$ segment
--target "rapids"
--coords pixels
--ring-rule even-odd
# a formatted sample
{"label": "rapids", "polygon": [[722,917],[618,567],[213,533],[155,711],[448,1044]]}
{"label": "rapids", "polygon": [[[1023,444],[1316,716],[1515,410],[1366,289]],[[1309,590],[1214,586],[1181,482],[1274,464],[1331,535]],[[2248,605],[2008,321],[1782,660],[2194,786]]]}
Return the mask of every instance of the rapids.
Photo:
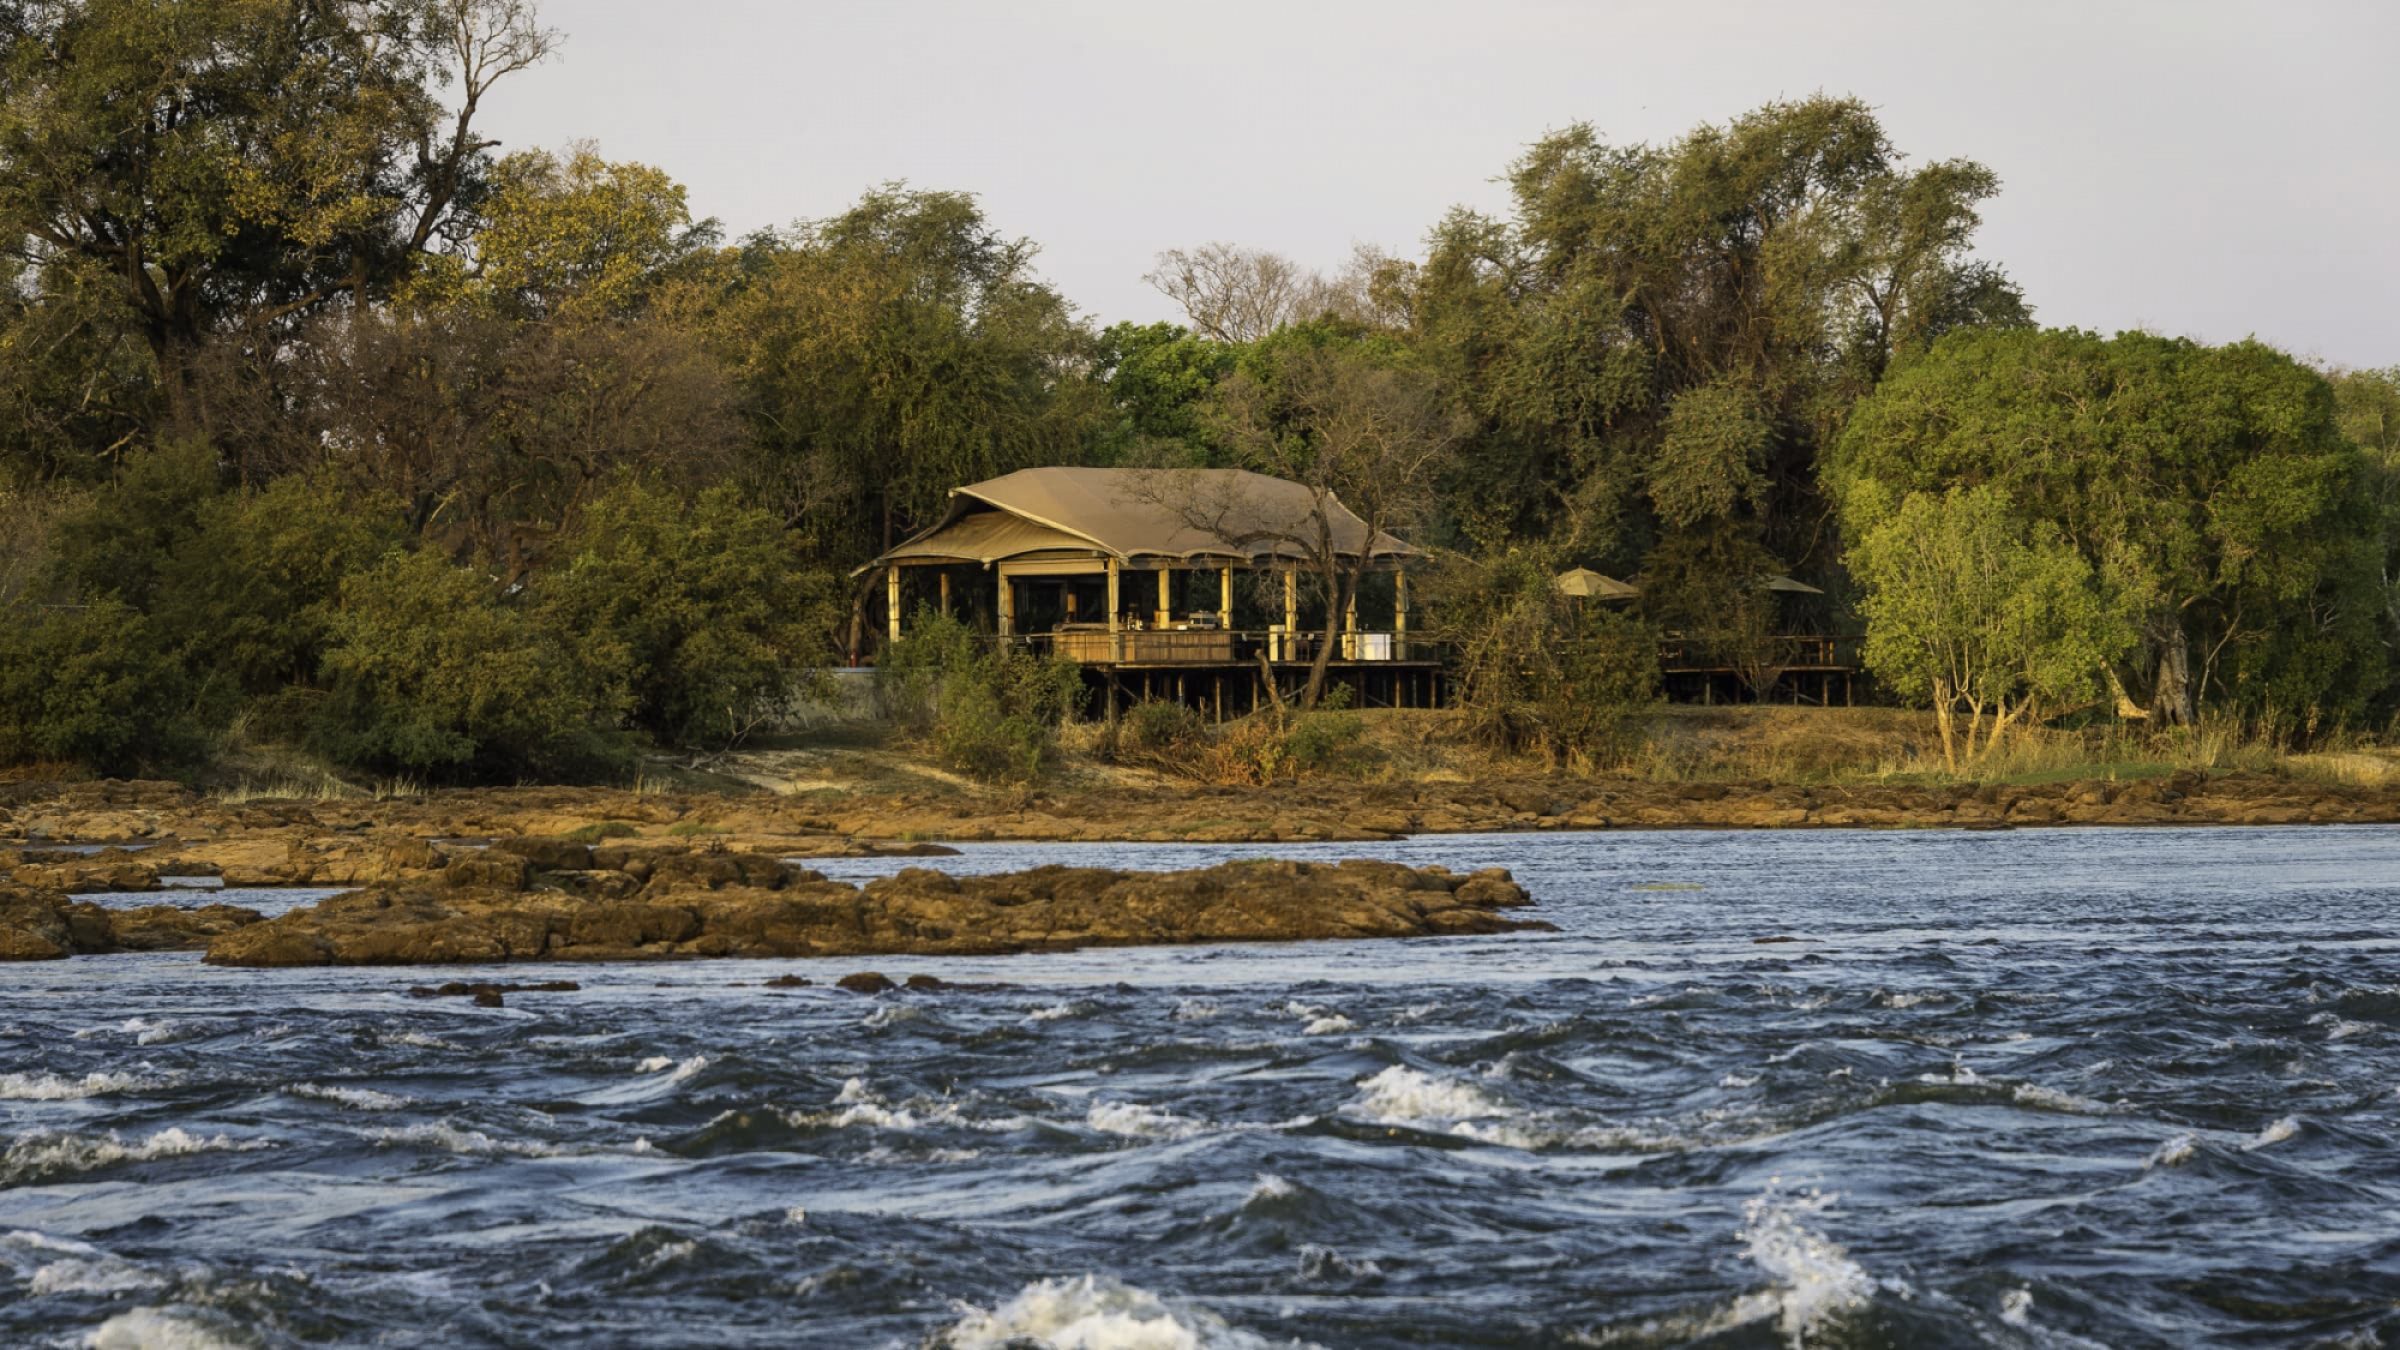
{"label": "rapids", "polygon": [[[216,970],[183,953],[0,967],[0,1344],[129,1346],[746,1344],[1102,1347],[2386,1344],[2400,1329],[2400,828],[1549,834],[1314,846],[978,845],[942,866],[997,870],[1053,860],[1178,868],[1245,854],[1509,866],[1561,932],[1397,942],[1103,950],[1035,957],[387,970]],[[413,983],[565,977],[581,992],[510,995],[504,1009],[406,996]],[[858,996],[828,985],[867,967],[1012,987]],[[864,859],[825,869],[855,879],[907,863]]]}

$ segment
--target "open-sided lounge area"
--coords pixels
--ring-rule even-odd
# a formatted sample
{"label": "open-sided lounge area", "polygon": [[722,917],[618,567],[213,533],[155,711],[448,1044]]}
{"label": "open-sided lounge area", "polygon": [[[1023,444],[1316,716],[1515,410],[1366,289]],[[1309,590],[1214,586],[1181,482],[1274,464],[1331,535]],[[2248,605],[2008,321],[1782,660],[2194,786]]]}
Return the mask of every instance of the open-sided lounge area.
{"label": "open-sided lounge area", "polygon": [[1363,577],[1333,625],[1327,675],[1367,706],[1438,706],[1443,693],[1440,662],[1409,635],[1408,565],[1419,551],[1390,534],[1372,530],[1336,498],[1307,485],[1240,470],[1033,468],[954,489],[944,518],[869,564],[883,572],[887,638],[900,640],[910,615],[926,607],[965,621],[994,640],[1072,659],[1084,667],[1107,711],[1140,698],[1172,698],[1225,718],[1270,702],[1269,682],[1297,683],[1327,641],[1325,569]]}

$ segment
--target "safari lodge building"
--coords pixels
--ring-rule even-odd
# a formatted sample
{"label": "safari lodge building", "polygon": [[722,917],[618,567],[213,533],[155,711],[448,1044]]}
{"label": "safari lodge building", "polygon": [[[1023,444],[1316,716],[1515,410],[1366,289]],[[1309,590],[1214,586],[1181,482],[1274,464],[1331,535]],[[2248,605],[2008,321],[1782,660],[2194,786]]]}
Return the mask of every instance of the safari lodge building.
{"label": "safari lodge building", "polygon": [[1341,617],[1328,682],[1348,686],[1361,706],[1437,706],[1443,694],[1441,662],[1409,643],[1407,566],[1420,552],[1390,534],[1373,531],[1340,501],[1305,485],[1242,470],[1033,468],[954,489],[944,518],[868,564],[884,572],[888,638],[898,641],[907,615],[924,606],[962,617],[1002,641],[1079,662],[1111,713],[1132,698],[1176,699],[1225,719],[1268,703],[1267,679],[1288,688],[1314,660],[1325,629],[1321,587],[1302,585],[1330,556],[1346,571],[1364,556],[1363,604],[1382,624],[1362,624],[1358,597]]}

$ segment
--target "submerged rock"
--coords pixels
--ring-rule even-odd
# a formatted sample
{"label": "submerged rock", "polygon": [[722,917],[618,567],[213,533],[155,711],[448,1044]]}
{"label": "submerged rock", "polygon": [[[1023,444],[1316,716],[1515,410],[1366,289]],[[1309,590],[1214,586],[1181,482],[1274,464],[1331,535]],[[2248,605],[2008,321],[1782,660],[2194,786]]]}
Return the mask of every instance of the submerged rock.
{"label": "submerged rock", "polygon": [[648,879],[631,895],[605,898],[579,882],[565,888],[539,873],[518,890],[512,874],[493,886],[391,882],[352,892],[223,935],[208,947],[211,964],[257,966],[897,954],[992,954],[1088,946],[1445,935],[1550,927],[1503,914],[1530,901],[1504,869],[1468,874],[1363,860],[1334,864],[1244,860],[1191,871],[1157,873],[1051,866],[995,876],[957,877],[916,867],[858,887],[754,855],[684,854],[653,857]]}

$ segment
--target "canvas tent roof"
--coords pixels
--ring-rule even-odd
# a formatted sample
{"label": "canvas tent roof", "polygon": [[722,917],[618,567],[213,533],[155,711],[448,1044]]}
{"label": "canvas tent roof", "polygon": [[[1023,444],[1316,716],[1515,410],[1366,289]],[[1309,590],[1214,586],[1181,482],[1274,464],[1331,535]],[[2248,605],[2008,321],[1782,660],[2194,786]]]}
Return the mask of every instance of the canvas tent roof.
{"label": "canvas tent roof", "polygon": [[1554,585],[1560,594],[1572,597],[1623,600],[1634,598],[1640,593],[1637,587],[1587,568],[1577,567],[1561,573],[1554,578]]}
{"label": "canvas tent roof", "polygon": [[1758,584],[1764,590],[1783,593],[1820,595],[1824,593],[1821,589],[1794,579],[1788,576],[1779,574],[1762,578]]}
{"label": "canvas tent roof", "polygon": [[[1052,468],[1029,469],[952,490],[949,509],[941,521],[878,558],[872,566],[992,562],[1043,554],[1239,564],[1304,558],[1298,539],[1315,537],[1314,494],[1302,484],[1241,470]],[[1328,511],[1336,551],[1353,556],[1363,548],[1376,560],[1416,557],[1418,551],[1385,532],[1369,538],[1365,523],[1336,500]]]}

